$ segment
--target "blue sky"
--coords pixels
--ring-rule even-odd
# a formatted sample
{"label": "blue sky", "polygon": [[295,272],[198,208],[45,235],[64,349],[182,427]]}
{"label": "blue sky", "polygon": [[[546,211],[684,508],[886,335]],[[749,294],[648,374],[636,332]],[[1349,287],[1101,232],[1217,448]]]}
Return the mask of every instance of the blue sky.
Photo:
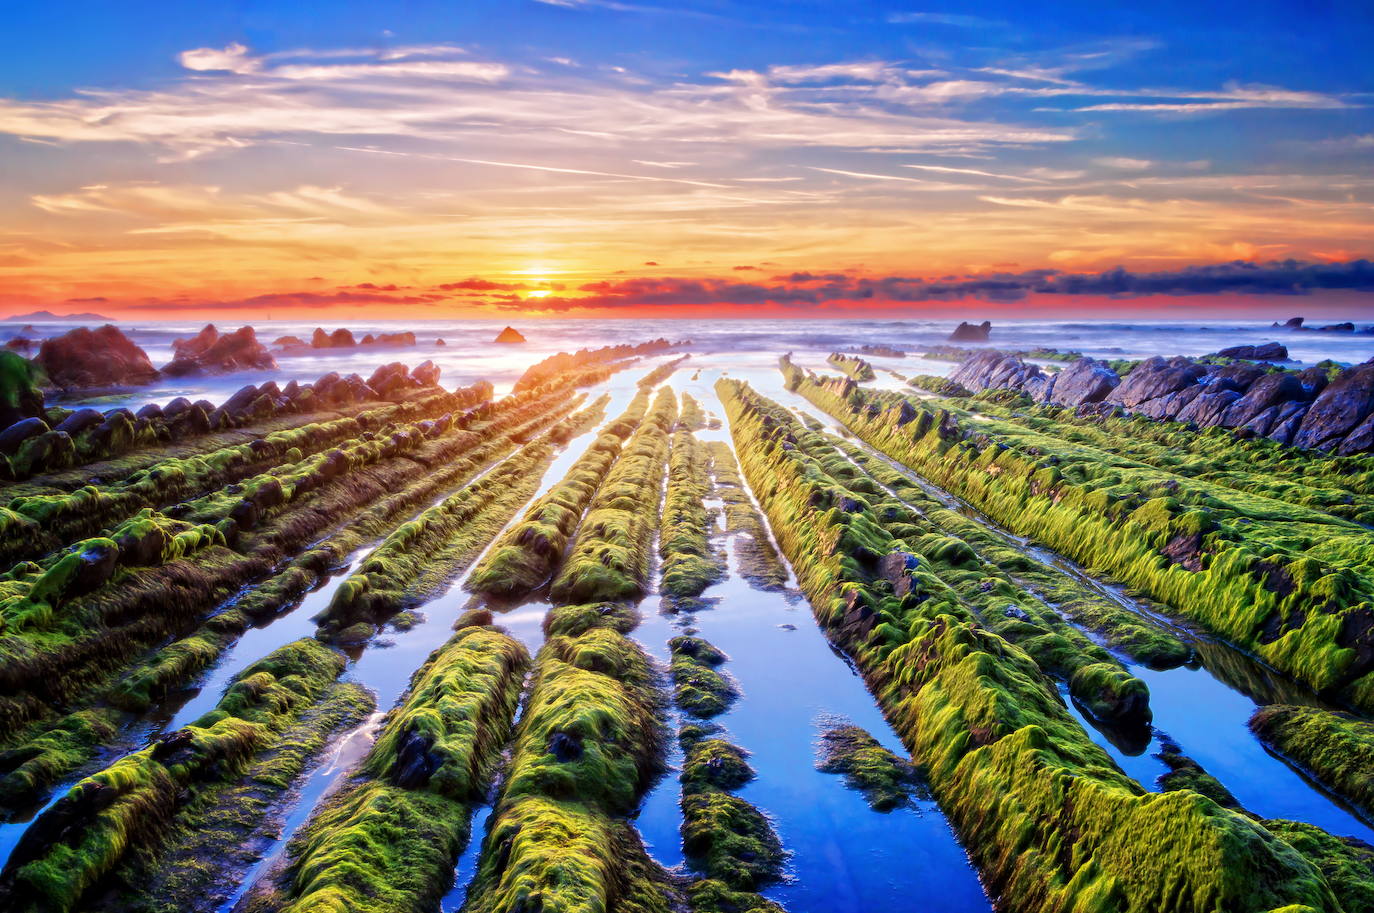
{"label": "blue sky", "polygon": [[1152,271],[1233,260],[1345,261],[1370,253],[1374,191],[1374,12],[1358,3],[963,4],[692,2],[520,0],[502,3],[28,4],[8,12],[0,52],[0,293],[19,303],[87,296],[103,288],[133,298],[206,300],[213,286],[242,296],[304,281],[420,283],[470,275],[592,281],[625,274],[719,275],[741,265],[928,276],[1036,269]]}

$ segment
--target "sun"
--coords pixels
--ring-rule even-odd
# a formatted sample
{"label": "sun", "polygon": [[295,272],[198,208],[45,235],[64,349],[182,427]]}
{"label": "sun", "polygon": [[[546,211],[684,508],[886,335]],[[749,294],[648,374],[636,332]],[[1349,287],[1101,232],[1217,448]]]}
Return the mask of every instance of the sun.
{"label": "sun", "polygon": [[543,298],[548,296],[552,293],[550,289],[539,289],[526,292],[524,297],[527,299]]}

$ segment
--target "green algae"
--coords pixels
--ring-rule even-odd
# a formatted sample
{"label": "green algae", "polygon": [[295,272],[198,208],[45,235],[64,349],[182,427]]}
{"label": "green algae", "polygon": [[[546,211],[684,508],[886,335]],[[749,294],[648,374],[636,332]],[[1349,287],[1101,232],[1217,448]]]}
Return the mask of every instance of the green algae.
{"label": "green algae", "polygon": [[705,446],[686,430],[673,434],[665,498],[660,520],[659,552],[662,558],[660,592],[669,596],[683,598],[699,596],[706,588],[723,579],[725,573],[724,558],[712,548],[709,536],[714,523],[712,511],[704,505],[713,488],[709,470],[711,457]]}
{"label": "green algae", "polygon": [[876,739],[860,727],[850,724],[829,726],[821,735],[817,769],[829,773],[843,774],[851,787],[860,791],[875,810],[885,812],[910,804],[913,797],[922,793],[919,777],[913,765],[882,746]]}
{"label": "green algae", "polygon": [[536,658],[534,678],[513,745],[509,767],[464,909],[471,911],[507,911],[519,909],[669,911],[680,903],[665,873],[649,859],[633,829],[624,820],[663,768],[663,705],[651,659],[621,632],[634,624],[634,618],[588,606],[552,608],[546,627],[549,631],[577,630],[576,634],[552,633]]}
{"label": "green algae", "polygon": [[967,388],[945,376],[920,374],[913,376],[907,381],[910,386],[942,397],[969,397],[973,395]]}
{"label": "green algae", "polygon": [[78,782],[69,793],[32,824],[16,848],[0,880],[0,896],[7,896],[12,910],[71,910],[79,904],[84,893],[128,858],[130,849],[157,847],[170,836],[173,817],[196,794],[237,776],[256,752],[264,748],[328,687],[343,668],[343,657],[306,639],[289,644],[244,669],[225,693],[217,707],[188,726]]}
{"label": "green algae", "polygon": [[1362,707],[1374,707],[1374,657],[1357,649],[1369,632],[1374,583],[1369,576],[1371,548],[1366,530],[1321,512],[1172,473],[1126,465],[1100,449],[1068,444],[1052,435],[985,418],[963,427],[950,411],[842,389],[842,381],[821,382],[792,369],[788,377],[798,391],[841,420],[867,442],[963,498],[1015,533],[1036,538],[1087,566],[1108,573],[1255,654],[1316,690],[1333,692]]}
{"label": "green algae", "polygon": [[357,570],[338,587],[331,602],[319,617],[325,637],[363,621],[379,622],[439,591],[503,529],[518,508],[529,500],[554,457],[553,447],[541,441],[528,444],[496,469],[397,528],[361,562]]}
{"label": "green algae", "polygon": [[1295,762],[1329,790],[1345,799],[1368,816],[1374,817],[1374,737],[1374,723],[1348,713],[1329,711],[1313,707],[1286,705],[1270,705],[1259,708],[1250,720],[1250,729],[1275,751]]}
{"label": "green algae", "polygon": [[555,571],[592,498],[621,451],[621,440],[613,434],[603,434],[593,442],[562,479],[532,505],[523,516],[492,548],[470,574],[465,585],[470,591],[512,598],[522,596],[545,584]]}
{"label": "green algae", "polygon": [[118,907],[148,913],[176,913],[217,910],[229,897],[242,873],[259,860],[262,847],[276,826],[273,813],[312,761],[323,751],[333,736],[359,724],[376,706],[370,693],[354,683],[338,683],[329,688],[315,705],[304,710],[297,721],[283,732],[275,745],[257,756],[235,784],[199,797],[181,816],[175,833],[166,840],[168,850],[155,856],[140,856],[119,879],[128,886]]}
{"label": "green algae", "polygon": [[669,642],[671,654],[670,670],[675,692],[675,701],[680,708],[698,718],[707,719],[725,712],[739,695],[737,686],[715,668],[725,661],[726,657],[706,641],[691,636],[677,636]]}
{"label": "green algae", "polygon": [[653,535],[658,525],[659,499],[669,447],[668,430],[676,419],[676,398],[670,388],[661,389],[639,430],[635,431],[593,498],[564,565],[549,590],[556,603],[571,604],[610,600],[631,600],[641,598],[647,591]]}
{"label": "green algae", "polygon": [[1265,828],[1291,845],[1320,871],[1339,901],[1342,913],[1374,913],[1374,847],[1355,838],[1333,836],[1312,825],[1300,822],[1273,819],[1262,822]]}
{"label": "green algae", "polygon": [[[52,716],[54,705],[105,700],[137,712],[211,663],[256,618],[262,618],[300,596],[348,552],[391,527],[396,516],[475,475],[486,461],[511,448],[506,438],[545,426],[550,418],[540,411],[568,399],[558,392],[520,397],[495,405],[472,429],[440,437],[403,457],[341,477],[301,503],[300,523],[290,511],[270,521],[239,544],[246,554],[237,555],[218,545],[165,566],[118,571],[115,589],[80,598],[64,613],[59,627],[41,634],[0,635],[0,654],[11,651],[0,667],[0,676],[13,684],[10,696],[0,697],[0,703],[15,722]],[[36,754],[0,781],[0,790],[19,803],[86,762],[99,746],[93,743],[75,743],[60,730],[80,723],[82,710],[10,736],[16,751],[50,729],[60,734],[53,741],[36,743]],[[144,643],[164,636],[188,618],[165,611],[169,605],[186,614],[240,589],[244,580],[261,579],[293,544],[312,540],[327,523],[335,530],[263,582],[236,597],[233,606],[205,619],[200,628],[130,667],[120,665]],[[117,715],[102,710],[103,718],[115,722]]]}
{"label": "green algae", "polygon": [[1123,774],[1074,721],[1030,655],[985,628],[927,570],[912,568],[912,590],[901,598],[873,588],[872,560],[891,549],[892,539],[860,509],[850,512],[835,505],[824,474],[805,464],[795,447],[795,432],[743,385],[723,380],[718,387],[744,467],[822,625],[852,655],[980,869],[992,893],[1021,910],[1271,910],[1296,905],[1335,911],[1337,902],[1322,875],[1293,848],[1253,822],[1188,789],[1151,795]]}
{"label": "green algae", "polygon": [[831,353],[827,358],[827,362],[855,381],[861,382],[874,380],[876,376],[870,363],[864,359],[857,356],[841,353]]}
{"label": "green algae", "polygon": [[277,884],[254,897],[249,908],[288,911],[422,911],[431,909],[451,883],[454,861],[468,840],[472,805],[484,797],[510,729],[529,656],[521,644],[481,622],[489,618],[473,617],[416,674],[404,702],[390,714],[379,738],[361,765],[367,778],[342,791],[317,812],[289,848],[290,863]]}

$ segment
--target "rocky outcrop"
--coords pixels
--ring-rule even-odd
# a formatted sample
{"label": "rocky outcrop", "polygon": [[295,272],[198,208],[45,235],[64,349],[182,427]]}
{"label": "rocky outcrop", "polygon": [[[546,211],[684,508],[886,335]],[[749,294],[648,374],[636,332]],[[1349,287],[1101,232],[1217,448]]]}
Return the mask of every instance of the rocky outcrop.
{"label": "rocky outcrop", "polygon": [[1052,385],[1047,397],[1048,401],[1061,405],[1075,407],[1088,403],[1103,402],[1121,382],[1115,371],[1103,363],[1090,358],[1081,358],[1071,364],[1058,374],[1052,377]]}
{"label": "rocky outcrop", "polygon": [[1231,405],[1223,416],[1220,425],[1231,428],[1246,427],[1258,434],[1266,434],[1272,428],[1282,406],[1310,401],[1312,394],[1297,375],[1285,372],[1264,375],[1251,384],[1244,394]]}
{"label": "rocky outcrop", "polygon": [[1307,448],[1340,450],[1344,439],[1361,426],[1374,410],[1374,365],[1364,364],[1347,370],[1318,395],[1306,413],[1293,440],[1294,445]]}
{"label": "rocky outcrop", "polygon": [[1268,437],[1281,443],[1347,455],[1374,451],[1374,361],[1345,370],[1336,381],[1328,383],[1326,367],[1314,366],[1295,373],[1243,360],[1223,365],[1200,363],[1184,357],[1154,357],[1141,362],[1122,380],[1107,364],[1080,357],[1058,374],[1046,374],[1017,355],[984,349],[967,356],[946,380],[969,390],[1011,389],[1038,401],[1075,408],[1080,415],[1105,416],[1116,413],[1130,413],[1155,419],[1234,429],[1242,433]]}
{"label": "rocky outcrop", "polygon": [[1207,371],[1187,358],[1177,357],[1168,360],[1155,356],[1140,363],[1107,398],[1107,401],[1120,404],[1128,409],[1145,411],[1152,402],[1157,410],[1161,405],[1159,401],[1176,396],[1186,389],[1197,385],[1199,380]]}
{"label": "rocky outcrop", "polygon": [[248,325],[228,334],[221,334],[213,324],[207,324],[194,338],[177,340],[173,342],[174,359],[162,370],[170,376],[183,376],[207,373],[224,373],[241,370],[269,370],[277,367],[276,360],[263,344],[257,340],[254,329]]}
{"label": "rocky outcrop", "polygon": [[506,326],[498,335],[494,340],[495,343],[512,344],[525,343],[526,339],[521,333],[510,326]]}
{"label": "rocky outcrop", "polygon": [[1273,328],[1280,328],[1292,330],[1299,330],[1303,328],[1305,318],[1301,317],[1292,317],[1281,324],[1276,321],[1270,326]]}
{"label": "rocky outcrop", "polygon": [[312,335],[311,346],[318,349],[323,348],[350,348],[356,346],[356,341],[351,331],[345,328],[339,328],[330,333],[321,328],[316,328]]}
{"label": "rocky outcrop", "polygon": [[978,325],[962,322],[948,337],[948,342],[971,342],[988,341],[991,329],[991,322],[986,320]]}
{"label": "rocky outcrop", "polygon": [[1221,350],[1215,354],[1224,357],[1262,361],[1283,361],[1288,360],[1289,354],[1285,346],[1276,342],[1269,342],[1257,346],[1249,345],[1234,346]]}
{"label": "rocky outcrop", "polygon": [[108,324],[94,330],[82,327],[43,342],[36,360],[42,367],[52,385],[64,389],[128,386],[148,383],[160,376],[145,352],[114,326]]}

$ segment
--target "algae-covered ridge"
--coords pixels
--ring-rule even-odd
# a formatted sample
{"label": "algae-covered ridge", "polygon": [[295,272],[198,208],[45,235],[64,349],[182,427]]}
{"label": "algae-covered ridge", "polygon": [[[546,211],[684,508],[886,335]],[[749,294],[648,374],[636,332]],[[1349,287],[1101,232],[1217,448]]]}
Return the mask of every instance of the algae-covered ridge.
{"label": "algae-covered ridge", "polygon": [[452,881],[453,864],[468,839],[473,804],[484,799],[510,731],[529,658],[523,646],[489,624],[490,616],[465,617],[463,626],[416,672],[406,698],[388,717],[378,739],[361,764],[360,775],[319,809],[288,848],[288,866],[269,884],[260,886],[249,899],[248,909],[287,911],[422,911],[431,909]]}
{"label": "algae-covered ridge", "polygon": [[783,363],[789,386],[840,420],[866,442],[967,501],[1011,531],[1040,541],[1086,566],[1104,571],[1333,699],[1367,711],[1374,708],[1374,651],[1367,646],[1374,635],[1374,541],[1363,527],[1314,508],[1118,458],[1099,448],[1065,441],[1049,428],[1034,431],[1018,424],[853,388],[844,380],[821,380]]}
{"label": "algae-covered ridge", "polygon": [[9,909],[20,911],[64,911],[82,908],[84,898],[104,882],[109,890],[120,891],[119,870],[137,866],[137,854],[161,852],[184,814],[192,814],[217,790],[231,784],[255,756],[270,748],[286,727],[323,695],[344,667],[343,656],[308,639],[286,645],[242,671],[215,708],[185,728],[164,735],[148,747],[125,756],[77,784],[28,828],[0,877],[0,894]]}
{"label": "algae-covered ridge", "polygon": [[[290,606],[348,552],[390,529],[438,494],[454,491],[543,431],[550,443],[560,442],[599,415],[599,407],[559,422],[576,404],[565,385],[538,388],[491,403],[484,399],[487,384],[402,405],[418,420],[397,425],[384,422],[391,412],[360,420],[376,429],[306,457],[297,446],[280,452],[278,466],[162,512],[148,507],[105,534],[34,562],[18,564],[0,580],[0,679],[6,686],[0,708],[14,725],[0,737],[0,804],[16,809],[85,764],[136,714],[207,667],[250,625]],[[505,490],[488,483],[458,500],[486,505],[440,553],[449,556],[406,584],[416,593],[431,579],[436,585],[497,531],[537,481],[537,466],[549,447],[536,441],[508,472],[513,483]],[[414,409],[437,409],[440,404],[471,406],[430,420]]]}
{"label": "algae-covered ridge", "polygon": [[571,604],[610,600],[637,600],[647,592],[651,564],[652,540],[658,525],[658,506],[665,462],[669,451],[669,431],[676,419],[676,396],[666,387],[658,393],[642,424],[631,436],[592,499],[569,554],[549,592],[557,603]]}
{"label": "algae-covered ridge", "polygon": [[[1323,873],[1276,833],[1190,789],[1152,795],[1120,771],[1068,712],[1053,685],[1030,654],[983,625],[915,544],[898,536],[906,530],[854,496],[799,446],[802,424],[737,381],[718,383],[742,464],[822,626],[853,657],[978,867],[993,896],[1017,910],[1275,910],[1292,907],[1335,911],[1339,905]],[[880,566],[894,553],[902,556],[895,586]],[[807,379],[790,376],[793,387]]]}

